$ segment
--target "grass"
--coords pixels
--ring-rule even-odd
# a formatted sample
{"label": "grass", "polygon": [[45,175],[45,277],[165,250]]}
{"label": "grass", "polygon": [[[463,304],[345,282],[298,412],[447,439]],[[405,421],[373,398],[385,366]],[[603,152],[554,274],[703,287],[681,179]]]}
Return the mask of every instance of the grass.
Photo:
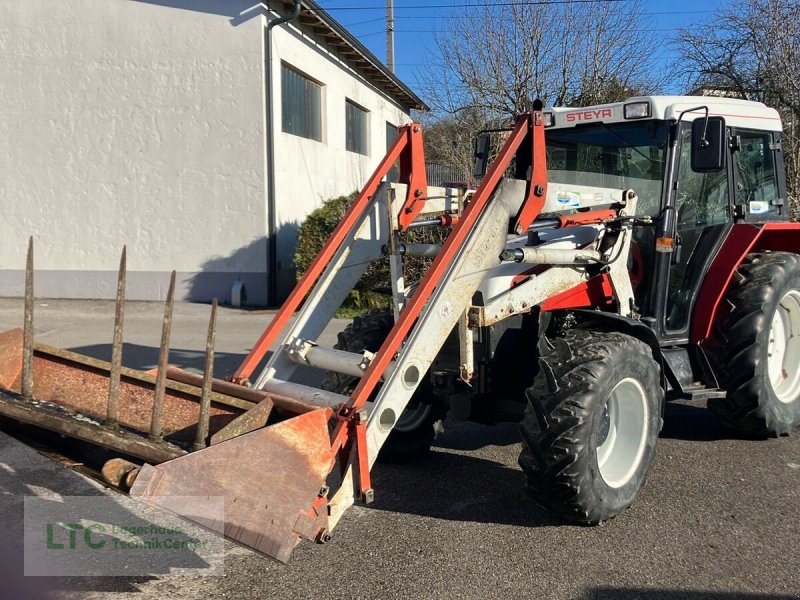
{"label": "grass", "polygon": [[351,306],[347,305],[343,305],[336,311],[335,316],[336,318],[351,319],[358,315],[362,314],[368,310],[367,308]]}

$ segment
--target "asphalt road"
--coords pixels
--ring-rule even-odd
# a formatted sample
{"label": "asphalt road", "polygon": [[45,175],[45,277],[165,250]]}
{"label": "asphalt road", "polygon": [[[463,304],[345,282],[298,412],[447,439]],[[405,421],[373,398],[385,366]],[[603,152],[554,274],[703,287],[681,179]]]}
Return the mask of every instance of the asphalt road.
{"label": "asphalt road", "polygon": [[[346,514],[328,545],[300,544],[288,565],[281,565],[228,542],[225,577],[72,579],[50,582],[75,598],[356,598],[389,597],[446,598],[693,598],[800,598],[800,435],[761,441],[738,439],[719,426],[703,405],[668,404],[665,426],[648,482],[632,507],[615,519],[593,529],[561,523],[536,507],[523,489],[523,476],[516,463],[519,447],[515,425],[484,426],[448,422],[429,459],[414,465],[378,465],[373,472],[376,502],[368,507],[355,506]],[[42,301],[37,304],[37,340],[107,358],[113,308],[106,302]],[[232,371],[269,318],[269,313],[223,310],[220,316],[218,372]],[[131,303],[128,312],[125,363],[132,367],[149,368],[155,365],[161,306],[147,303]],[[176,306],[172,363],[199,367],[209,307],[183,304]],[[20,302],[0,299],[0,331],[21,323]],[[55,476],[49,485],[59,487]]]}

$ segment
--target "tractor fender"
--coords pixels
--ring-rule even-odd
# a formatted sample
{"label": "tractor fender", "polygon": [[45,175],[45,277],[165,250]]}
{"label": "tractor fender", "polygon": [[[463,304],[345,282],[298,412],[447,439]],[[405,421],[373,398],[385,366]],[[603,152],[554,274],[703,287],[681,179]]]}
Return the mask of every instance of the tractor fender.
{"label": "tractor fender", "polygon": [[615,313],[584,309],[571,309],[563,312],[569,312],[577,321],[576,327],[582,329],[590,329],[602,331],[616,331],[636,338],[647,344],[650,348],[654,358],[659,365],[660,373],[660,385],[666,390],[666,376],[663,356],[657,335],[653,330],[641,321]]}
{"label": "tractor fender", "polygon": [[698,344],[708,338],[720,303],[737,268],[748,254],[755,251],[784,251],[800,254],[800,223],[777,222],[735,224],[720,247],[707,272],[695,303],[689,340],[694,344]]}

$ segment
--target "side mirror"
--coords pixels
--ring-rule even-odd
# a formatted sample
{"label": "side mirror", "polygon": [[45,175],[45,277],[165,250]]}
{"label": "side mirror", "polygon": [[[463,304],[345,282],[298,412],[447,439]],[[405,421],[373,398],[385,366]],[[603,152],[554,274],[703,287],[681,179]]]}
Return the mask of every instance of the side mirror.
{"label": "side mirror", "polygon": [[491,137],[489,133],[483,133],[475,137],[473,172],[473,176],[478,179],[483,177],[487,171],[491,145]]}
{"label": "side mirror", "polygon": [[707,117],[695,119],[692,124],[691,169],[696,172],[711,172],[721,170],[725,165],[725,120],[721,117]]}

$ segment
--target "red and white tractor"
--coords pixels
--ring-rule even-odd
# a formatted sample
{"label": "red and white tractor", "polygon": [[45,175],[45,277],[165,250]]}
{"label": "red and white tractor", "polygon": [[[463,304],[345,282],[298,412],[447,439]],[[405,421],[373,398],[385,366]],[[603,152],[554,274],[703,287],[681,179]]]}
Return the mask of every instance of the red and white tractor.
{"label": "red and white tractor", "polygon": [[[790,222],[781,148],[781,122],[777,112],[759,103],[712,97],[636,97],[623,102],[585,108],[537,108],[517,118],[487,169],[491,134],[479,136],[476,147],[477,190],[427,186],[420,124],[402,126],[398,137],[309,269],[230,381],[218,381],[164,368],[158,374],[237,400],[201,399],[197,432],[184,422],[160,429],[144,450],[121,448],[142,463],[109,464],[110,478],[158,505],[172,496],[225,495],[227,535],[284,561],[300,538],[325,542],[345,509],[357,499],[369,502],[374,495],[369,472],[377,458],[415,459],[426,454],[443,419],[519,420],[522,446],[519,462],[537,502],[569,520],[592,525],[613,517],[634,501],[654,457],[666,399],[701,398],[728,426],[752,436],[787,435],[800,421],[800,227]],[[358,317],[340,334],[335,348],[325,348],[316,341],[370,263],[388,260],[391,278],[386,307]],[[20,368],[0,383],[13,390],[32,380],[33,388],[0,396],[0,412],[49,392],[36,390],[36,360],[44,361],[45,349],[21,352]],[[296,381],[300,369],[316,368],[325,381],[317,388]],[[418,243],[416,231],[443,227],[443,244]],[[407,280],[406,262],[429,258],[420,281]],[[387,182],[391,169],[399,163],[398,183]],[[114,423],[137,429],[114,412]],[[113,436],[104,434],[102,445],[114,448]],[[179,434],[195,440],[192,453]],[[209,432],[208,403],[216,417]],[[66,404],[53,393],[43,400]]]}

